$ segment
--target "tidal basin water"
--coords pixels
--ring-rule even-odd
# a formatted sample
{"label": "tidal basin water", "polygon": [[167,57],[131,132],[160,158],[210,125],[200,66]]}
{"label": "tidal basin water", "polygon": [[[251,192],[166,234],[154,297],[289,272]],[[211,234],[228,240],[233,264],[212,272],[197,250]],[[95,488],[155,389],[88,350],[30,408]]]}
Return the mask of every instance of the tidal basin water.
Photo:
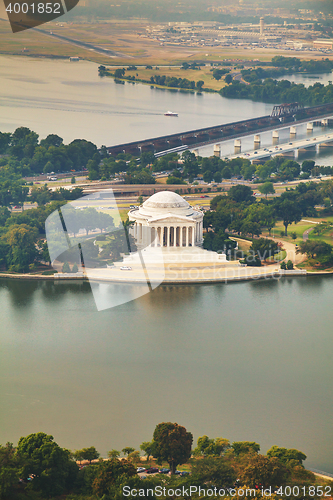
{"label": "tidal basin water", "polygon": [[260,442],[262,452],[275,445],[300,449],[309,457],[305,465],[333,473],[332,428],[333,398],[332,382],[333,370],[332,306],[333,282],[330,277],[301,277],[227,284],[197,286],[162,286],[139,299],[109,310],[97,313],[89,284],[55,284],[48,282],[0,281],[0,305],[2,313],[0,332],[1,415],[0,442],[14,441],[32,432],[42,431],[52,434],[61,445],[73,449],[94,445],[105,457],[108,450],[132,446],[138,449],[140,443],[151,439],[155,424],[164,421],[175,421],[192,431],[195,439],[204,434],[213,437],[222,436],[233,441],[246,440]]}

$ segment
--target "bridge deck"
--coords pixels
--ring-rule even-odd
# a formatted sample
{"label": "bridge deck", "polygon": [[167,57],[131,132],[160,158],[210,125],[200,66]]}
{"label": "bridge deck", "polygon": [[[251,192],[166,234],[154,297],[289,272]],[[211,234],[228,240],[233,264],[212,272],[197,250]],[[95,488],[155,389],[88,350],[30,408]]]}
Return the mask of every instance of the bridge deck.
{"label": "bridge deck", "polygon": [[298,120],[294,120],[291,116],[285,118],[291,121],[281,122],[277,117],[265,116],[215,126],[198,129],[162,136],[107,147],[109,154],[117,154],[122,151],[129,152],[137,152],[140,150],[150,150],[155,152],[162,151],[178,146],[186,145],[190,148],[199,147],[213,143],[217,143],[258,133],[271,130],[284,128],[288,126],[295,125],[315,120],[319,118],[324,118],[333,115],[333,103],[322,105],[302,109],[302,115]]}

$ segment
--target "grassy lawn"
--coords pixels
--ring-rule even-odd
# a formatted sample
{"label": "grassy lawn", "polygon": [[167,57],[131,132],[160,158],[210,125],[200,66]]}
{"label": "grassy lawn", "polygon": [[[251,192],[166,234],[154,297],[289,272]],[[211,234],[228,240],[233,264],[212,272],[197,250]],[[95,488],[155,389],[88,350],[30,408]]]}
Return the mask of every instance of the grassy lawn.
{"label": "grassy lawn", "polygon": [[[306,222],[302,222],[302,221],[297,224],[293,224],[288,227],[288,236],[281,236],[280,233],[285,229],[281,221],[277,221],[276,225],[271,231],[271,236],[276,236],[274,237],[287,242],[294,243],[300,243],[303,239],[303,234],[306,230],[310,228],[315,227],[315,224],[310,224]],[[269,235],[267,230],[264,230],[261,236],[264,237],[268,237]],[[296,232],[297,236],[296,240],[292,240],[291,233]]]}
{"label": "grassy lawn", "polygon": [[[180,68],[169,66],[171,67],[162,67],[157,70],[155,66],[153,69],[149,69],[139,68],[135,71],[126,71],[126,76],[134,76],[139,79],[148,80],[156,75],[162,76],[163,75],[171,77],[186,79],[196,82],[200,80],[204,81],[204,85],[203,88],[209,88],[218,91],[226,85],[224,79],[219,80],[215,80],[212,76],[211,67],[205,67],[198,70],[193,70],[189,69],[185,70]],[[158,85],[154,84],[153,85],[158,87]]]}
{"label": "grassy lawn", "polygon": [[276,254],[268,259],[266,260],[269,262],[278,262],[282,261],[286,258],[287,254],[288,253],[284,250],[282,250]]}
{"label": "grassy lawn", "polygon": [[230,237],[230,239],[238,242],[238,249],[243,252],[247,254],[252,244],[252,242],[250,241],[244,240],[234,237]]}
{"label": "grassy lawn", "polygon": [[309,239],[312,240],[321,240],[326,242],[331,245],[333,245],[333,226],[331,229],[319,235],[313,234],[313,232],[312,231],[309,235]]}

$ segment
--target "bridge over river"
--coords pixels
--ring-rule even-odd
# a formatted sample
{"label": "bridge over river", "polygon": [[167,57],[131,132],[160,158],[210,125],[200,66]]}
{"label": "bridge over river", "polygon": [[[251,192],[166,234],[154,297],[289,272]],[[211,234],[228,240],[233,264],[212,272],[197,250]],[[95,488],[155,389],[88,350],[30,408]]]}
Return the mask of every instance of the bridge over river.
{"label": "bridge over river", "polygon": [[219,144],[230,139],[235,139],[235,153],[241,153],[241,138],[247,136],[254,135],[254,147],[260,147],[260,133],[272,130],[273,134],[273,140],[279,136],[279,129],[285,128],[290,123],[291,131],[291,136],[296,135],[296,127],[300,124],[307,123],[308,131],[318,119],[323,125],[327,125],[331,123],[330,117],[333,116],[333,103],[305,108],[298,108],[293,104],[280,106],[282,112],[278,113],[275,106],[272,115],[199,129],[138,141],[122,144],[107,147],[109,154],[116,155],[123,152],[138,156],[143,152],[153,152],[156,156],[160,156],[169,152],[175,151],[179,152],[186,149],[196,150],[196,148],[215,143],[217,148],[214,148],[215,154],[219,154]]}

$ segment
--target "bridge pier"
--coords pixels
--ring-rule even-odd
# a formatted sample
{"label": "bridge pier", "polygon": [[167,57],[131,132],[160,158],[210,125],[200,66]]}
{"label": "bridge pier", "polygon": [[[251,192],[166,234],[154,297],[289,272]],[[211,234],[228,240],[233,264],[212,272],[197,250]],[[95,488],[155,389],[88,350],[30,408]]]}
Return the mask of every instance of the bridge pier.
{"label": "bridge pier", "polygon": [[241,153],[241,140],[239,139],[235,139],[234,142],[234,150],[235,154]]}
{"label": "bridge pier", "polygon": [[328,125],[328,119],[322,119],[321,122],[321,126],[323,127],[327,127]]}
{"label": "bridge pier", "polygon": [[277,130],[273,130],[272,135],[272,141],[273,145],[275,145],[279,143],[279,131]]}
{"label": "bridge pier", "polygon": [[290,136],[291,138],[295,138],[297,134],[297,128],[295,126],[291,126],[290,129]]}
{"label": "bridge pier", "polygon": [[221,157],[221,145],[219,144],[215,144],[214,147],[214,154],[213,152],[214,156],[215,156],[219,158]]}
{"label": "bridge pier", "polygon": [[331,141],[327,141],[329,142],[322,143],[317,145],[317,152],[319,153],[321,149],[323,149],[332,148],[333,146],[333,142]]}
{"label": "bridge pier", "polygon": [[306,129],[308,133],[309,132],[313,132],[313,122],[308,122],[307,125]]}
{"label": "bridge pier", "polygon": [[254,149],[259,149],[260,147],[261,142],[261,138],[260,135],[255,135],[254,138]]}

